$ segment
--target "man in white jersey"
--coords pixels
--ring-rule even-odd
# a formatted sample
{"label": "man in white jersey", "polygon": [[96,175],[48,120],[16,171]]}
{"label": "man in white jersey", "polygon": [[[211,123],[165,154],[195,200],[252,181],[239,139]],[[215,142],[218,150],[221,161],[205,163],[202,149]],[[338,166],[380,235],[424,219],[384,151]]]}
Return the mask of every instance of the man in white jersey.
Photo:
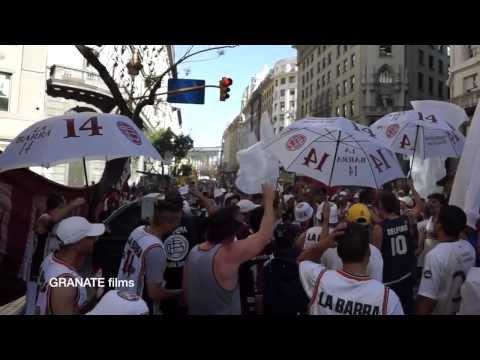
{"label": "man in white jersey", "polygon": [[149,310],[147,304],[141,297],[131,292],[123,290],[111,290],[105,294],[92,311],[91,311],[85,315],[149,315]]}
{"label": "man in white jersey", "polygon": [[[359,224],[348,224],[346,228],[340,228],[331,234],[322,237],[317,245],[303,252],[299,257],[300,278],[305,291],[310,298],[309,313],[313,315],[404,315],[403,310],[398,297],[394,292],[375,279],[370,278],[367,274],[367,266],[370,255],[369,245],[370,235],[367,227]],[[322,265],[315,263],[321,257],[325,250],[335,246],[343,263],[342,270],[329,270]]]}
{"label": "man in white jersey", "polygon": [[459,240],[459,236],[466,226],[466,216],[462,209],[455,206],[444,206],[440,211],[438,218],[434,226],[434,234],[439,244],[426,254],[422,277],[418,293],[417,310],[417,314],[423,315],[428,314],[438,314],[451,315],[456,314],[459,310],[461,299],[461,287],[464,282],[469,271],[474,266],[475,260],[475,250],[469,242],[464,240]]}
{"label": "man in white jersey", "polygon": [[[308,230],[303,238],[304,243],[301,247],[304,249],[308,249],[319,243],[321,236],[326,236],[334,231],[333,225],[338,225],[338,213],[334,211],[332,212],[335,208],[324,206],[322,209],[322,215],[319,217],[322,222],[322,226],[313,227]],[[372,278],[381,282],[383,282],[383,259],[379,250],[370,243],[370,256],[367,268],[367,274]],[[328,248],[322,255],[319,262],[328,269],[331,270],[341,270],[344,264],[338,254],[337,247],[332,248]],[[363,220],[367,223],[364,223],[367,228],[369,224],[367,219]],[[298,245],[302,245],[302,238],[299,238]]]}
{"label": "man in white jersey", "polygon": [[[149,226],[140,226],[133,230],[128,239],[125,246],[117,277],[118,283],[117,290],[128,290],[142,297],[149,305],[152,314],[159,314],[159,306],[162,300],[175,298],[181,295],[182,291],[179,289],[165,289],[164,273],[167,265],[167,255],[162,240],[169,234],[179,226],[182,214],[182,208],[176,204],[162,200],[158,200],[155,206],[153,218]],[[133,280],[133,288],[129,285]]]}
{"label": "man in white jersey", "polygon": [[79,274],[79,270],[82,266],[86,257],[92,254],[95,238],[103,234],[106,227],[102,224],[92,224],[82,217],[74,216],[63,220],[59,223],[56,233],[57,237],[61,244],[59,250],[46,257],[41,266],[40,270],[36,314],[41,315],[71,315],[84,313],[89,305],[87,301],[87,288],[79,286],[73,282],[83,279]]}

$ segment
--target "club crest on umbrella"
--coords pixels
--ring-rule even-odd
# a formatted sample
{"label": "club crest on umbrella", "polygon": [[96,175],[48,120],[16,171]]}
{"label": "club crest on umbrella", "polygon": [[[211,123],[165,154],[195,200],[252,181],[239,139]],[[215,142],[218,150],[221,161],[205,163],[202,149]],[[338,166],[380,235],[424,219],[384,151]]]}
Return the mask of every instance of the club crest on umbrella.
{"label": "club crest on umbrella", "polygon": [[398,132],[400,128],[401,127],[397,124],[393,124],[389,126],[388,126],[386,130],[386,136],[389,138],[391,138],[395,136]]}
{"label": "club crest on umbrella", "polygon": [[306,140],[307,140],[305,136],[301,134],[296,134],[289,138],[289,139],[286,144],[287,150],[292,151],[298,150],[300,148],[305,144]]}
{"label": "club crest on umbrella", "polygon": [[125,122],[119,121],[118,123],[117,121],[117,126],[122,133],[129,140],[133,143],[137,145],[141,145],[142,141],[136,130],[131,126]]}

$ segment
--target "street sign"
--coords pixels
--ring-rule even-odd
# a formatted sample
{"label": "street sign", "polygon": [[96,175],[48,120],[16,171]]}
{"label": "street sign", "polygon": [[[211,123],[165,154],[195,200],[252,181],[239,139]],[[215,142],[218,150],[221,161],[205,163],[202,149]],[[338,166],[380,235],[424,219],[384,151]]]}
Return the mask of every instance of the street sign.
{"label": "street sign", "polygon": [[[204,104],[205,94],[205,80],[181,79],[168,79],[168,93],[175,92],[171,94],[168,94],[167,98],[167,102],[172,103],[200,104]],[[195,90],[188,91],[176,93],[175,91],[187,88],[195,87],[199,86],[203,87],[202,88]]]}

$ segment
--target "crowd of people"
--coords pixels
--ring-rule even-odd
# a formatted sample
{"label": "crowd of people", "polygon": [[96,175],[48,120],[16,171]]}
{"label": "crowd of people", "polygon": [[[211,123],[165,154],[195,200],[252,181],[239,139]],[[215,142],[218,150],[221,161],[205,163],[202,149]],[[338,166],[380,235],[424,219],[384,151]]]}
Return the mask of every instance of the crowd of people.
{"label": "crowd of people", "polygon": [[[465,214],[460,208],[448,205],[445,194],[435,193],[424,199],[416,192],[412,182],[402,182],[380,190],[348,188],[328,189],[300,183],[283,187],[264,184],[262,194],[246,195],[235,189],[216,188],[212,191],[200,191],[195,184],[167,189],[157,201],[150,222],[134,229],[128,237],[118,269],[117,279],[120,285],[102,294],[101,290],[90,297],[82,287],[64,288],[50,286],[50,278],[81,278],[81,269],[94,249],[95,239],[105,231],[103,224],[93,224],[80,217],[68,217],[69,211],[83,203],[80,198],[67,205],[59,198],[49,201],[49,213],[40,217],[35,228],[36,236],[39,240],[32,264],[28,314],[80,314],[249,315],[254,314],[277,315],[312,315],[343,314],[347,315],[480,314],[480,295],[478,288],[480,260],[480,220],[476,229],[468,228]],[[175,277],[165,275],[172,270],[172,256],[167,256],[173,243],[186,251],[185,260],[175,267]],[[167,240],[179,234],[179,230],[190,234],[187,244]],[[56,240],[56,247],[46,244],[51,237]]]}

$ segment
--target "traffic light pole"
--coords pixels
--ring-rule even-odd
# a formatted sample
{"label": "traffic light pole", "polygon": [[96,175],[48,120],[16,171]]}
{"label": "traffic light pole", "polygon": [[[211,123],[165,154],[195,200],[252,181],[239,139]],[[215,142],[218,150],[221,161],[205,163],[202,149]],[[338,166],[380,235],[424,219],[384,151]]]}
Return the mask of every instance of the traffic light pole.
{"label": "traffic light pole", "polygon": [[[159,93],[154,96],[167,95],[176,94],[194,91],[206,88],[220,88],[220,86],[214,85],[205,85],[201,86],[198,86],[188,87],[176,90],[174,90],[167,92]],[[138,97],[132,99],[135,100],[136,100],[148,97],[149,96],[142,96],[144,97]]]}

